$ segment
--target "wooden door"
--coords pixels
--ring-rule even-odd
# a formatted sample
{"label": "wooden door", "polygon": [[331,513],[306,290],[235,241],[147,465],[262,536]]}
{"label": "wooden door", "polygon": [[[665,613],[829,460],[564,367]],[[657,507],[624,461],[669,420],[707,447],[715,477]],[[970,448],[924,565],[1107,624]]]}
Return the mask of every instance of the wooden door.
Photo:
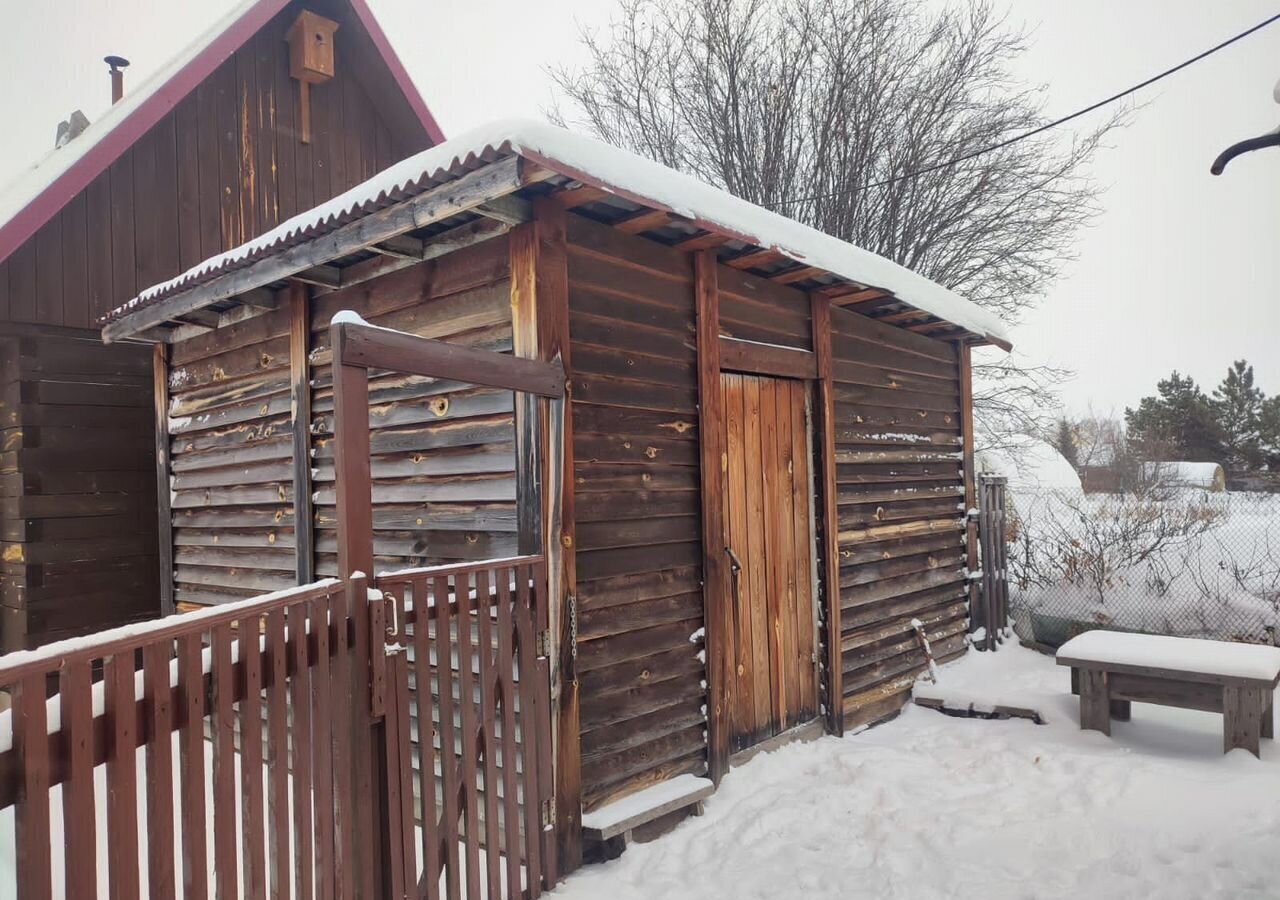
{"label": "wooden door", "polygon": [[731,692],[731,748],[735,752],[813,718],[817,712],[814,597],[814,541],[810,438],[806,382],[733,373],[721,373],[726,455],[725,543],[735,575],[730,585],[732,652],[736,676]]}

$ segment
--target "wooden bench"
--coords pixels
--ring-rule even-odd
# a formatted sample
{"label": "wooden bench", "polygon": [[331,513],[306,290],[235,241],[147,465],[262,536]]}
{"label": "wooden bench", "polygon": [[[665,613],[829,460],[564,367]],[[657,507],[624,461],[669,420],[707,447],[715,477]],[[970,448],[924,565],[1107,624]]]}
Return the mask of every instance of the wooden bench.
{"label": "wooden bench", "polygon": [[1080,696],[1080,728],[1110,734],[1110,719],[1128,721],[1132,701],[1222,713],[1224,717],[1224,753],[1238,747],[1260,756],[1260,738],[1274,738],[1273,695],[1280,678],[1280,647],[1092,630],[1068,641],[1057,651],[1057,663],[1072,668],[1072,692]]}
{"label": "wooden bench", "polygon": [[651,786],[584,815],[582,821],[583,837],[586,842],[608,846],[604,858],[617,858],[631,840],[633,831],[656,820],[681,810],[691,809],[693,815],[701,815],[702,801],[714,792],[714,785],[709,779],[687,774]]}

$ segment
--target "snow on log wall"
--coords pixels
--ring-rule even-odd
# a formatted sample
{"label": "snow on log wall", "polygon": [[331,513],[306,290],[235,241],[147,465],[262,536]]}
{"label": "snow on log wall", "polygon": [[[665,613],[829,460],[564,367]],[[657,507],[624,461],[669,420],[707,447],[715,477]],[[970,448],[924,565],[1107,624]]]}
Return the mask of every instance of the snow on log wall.
{"label": "snow on log wall", "polygon": [[848,311],[832,309],[842,626],[843,700],[847,728],[869,723],[896,712],[908,699],[912,681],[925,664],[909,622],[920,618],[939,661],[963,652],[966,626],[959,364],[956,346],[882,324]]}
{"label": "snow on log wall", "polygon": [[[176,601],[188,604],[210,604],[294,585],[296,578],[289,341],[290,310],[287,302],[277,310],[176,344],[171,348],[170,401]],[[373,372],[370,379],[375,550],[378,570],[509,555],[515,552],[513,399],[510,392],[482,391],[470,386]],[[337,310],[351,308],[375,324],[488,349],[511,350],[508,242],[498,239],[311,300],[312,461],[317,576],[337,576],[329,321]]]}
{"label": "snow on log wall", "polygon": [[702,611],[699,470],[692,263],[690,255],[569,215],[568,254],[576,504],[583,801],[587,811],[643,787],[683,773],[702,773],[706,769],[704,664],[701,658]]}
{"label": "snow on log wall", "polygon": [[153,413],[151,349],[134,344],[102,345],[95,335],[31,334],[0,338],[0,652],[24,649],[113,625],[158,616]]}
{"label": "snow on log wall", "polygon": [[[370,371],[371,461],[376,570],[510,556],[516,554],[513,393],[440,380]],[[312,303],[313,470],[316,510],[317,575],[337,576],[336,492],[334,483],[333,402],[328,328],[332,317],[339,310],[352,309],[372,324],[485,350],[511,352],[512,338],[508,240],[498,238],[354,287],[321,296]]]}

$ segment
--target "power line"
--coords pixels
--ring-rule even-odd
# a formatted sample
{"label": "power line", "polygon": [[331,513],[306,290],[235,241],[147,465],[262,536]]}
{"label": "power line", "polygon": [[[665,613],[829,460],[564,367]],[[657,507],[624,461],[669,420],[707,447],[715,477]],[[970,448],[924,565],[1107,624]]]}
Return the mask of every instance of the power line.
{"label": "power line", "polygon": [[1065,116],[1003,141],[940,163],[854,189],[783,200],[778,202],[780,206],[836,197],[889,185],[904,180],[956,165],[1025,140],[1078,118],[1126,97],[1202,60],[1280,20],[1279,13],[1238,34],[1176,65],[1124,90]]}

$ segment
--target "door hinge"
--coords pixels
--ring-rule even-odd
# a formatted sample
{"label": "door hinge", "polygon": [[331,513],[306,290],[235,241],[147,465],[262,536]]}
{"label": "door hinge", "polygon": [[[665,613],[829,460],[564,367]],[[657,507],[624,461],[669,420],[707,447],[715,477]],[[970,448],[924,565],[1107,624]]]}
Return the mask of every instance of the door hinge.
{"label": "door hinge", "polygon": [[550,630],[543,630],[537,633],[535,652],[538,657],[549,657],[551,652]]}
{"label": "door hinge", "polygon": [[554,801],[551,799],[542,800],[541,822],[544,827],[554,827],[556,823],[556,813]]}

